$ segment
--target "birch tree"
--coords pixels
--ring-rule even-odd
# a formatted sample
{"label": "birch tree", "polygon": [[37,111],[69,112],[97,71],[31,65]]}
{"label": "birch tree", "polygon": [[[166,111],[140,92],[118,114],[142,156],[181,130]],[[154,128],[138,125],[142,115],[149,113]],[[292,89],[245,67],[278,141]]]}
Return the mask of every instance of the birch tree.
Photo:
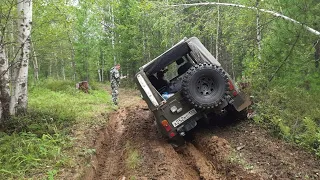
{"label": "birch tree", "polygon": [[6,119],[8,118],[10,114],[9,111],[10,93],[9,85],[8,70],[8,58],[7,60],[5,51],[3,33],[0,32],[0,96],[0,103],[1,107],[0,112],[0,119]]}
{"label": "birch tree", "polygon": [[295,24],[300,25],[305,29],[314,34],[318,36],[320,36],[320,32],[306,25],[305,24],[294,19],[284,15],[277,12],[265,9],[260,9],[256,7],[247,6],[238,4],[227,3],[211,2],[206,2],[202,3],[198,3],[184,4],[168,5],[171,7],[183,7],[202,6],[208,6],[213,5],[226,6],[240,8],[249,9],[258,11],[273,15],[273,16],[278,17],[291,22]]}
{"label": "birch tree", "polygon": [[[219,42],[220,26],[220,6],[218,5],[217,8],[217,22],[216,37],[216,58],[218,62],[219,60]],[[219,0],[218,1],[219,4]]]}
{"label": "birch tree", "polygon": [[31,36],[32,20],[32,0],[18,0],[17,6],[18,14],[18,30],[19,28],[18,42],[20,46],[19,56],[18,56],[16,65],[14,68],[14,73],[16,74],[14,82],[14,89],[13,93],[11,97],[10,108],[10,113],[13,115],[17,113],[22,113],[26,112],[27,108],[28,98],[27,89],[28,71],[28,67],[30,55],[31,43],[31,39],[30,34]]}
{"label": "birch tree", "polygon": [[31,42],[33,54],[33,63],[34,73],[34,77],[35,81],[38,81],[39,79],[39,73],[38,60],[34,45],[34,44],[35,43]]}
{"label": "birch tree", "polygon": [[[14,8],[13,2],[6,2],[5,5],[9,5],[6,7],[1,5],[3,5],[1,2],[0,23],[0,125],[2,124],[4,120],[8,119],[10,114],[9,112],[10,98],[9,77],[9,73],[10,71],[8,63],[8,56],[6,53],[9,49],[10,51],[8,44],[9,44],[6,40],[6,36],[4,36],[9,34],[8,29],[9,29],[9,25],[11,21],[10,17],[12,16],[12,12]],[[6,9],[7,8],[4,12],[2,8]]]}
{"label": "birch tree", "polygon": [[261,62],[261,32],[260,21],[260,17],[259,6],[260,0],[256,0],[256,6],[257,10],[256,21],[257,37],[258,54],[258,58]]}

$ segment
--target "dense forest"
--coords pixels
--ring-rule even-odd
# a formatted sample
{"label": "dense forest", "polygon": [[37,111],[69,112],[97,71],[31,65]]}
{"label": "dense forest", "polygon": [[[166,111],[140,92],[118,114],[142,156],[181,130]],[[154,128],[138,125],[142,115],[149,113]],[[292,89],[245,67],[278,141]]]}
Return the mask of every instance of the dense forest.
{"label": "dense forest", "polygon": [[[63,119],[83,116],[83,114],[70,115],[79,109],[73,109],[68,112],[51,112],[50,107],[36,99],[47,96],[44,87],[57,90],[64,87],[65,81],[72,87],[78,81],[88,81],[94,90],[98,82],[108,84],[110,68],[117,63],[121,63],[121,75],[128,77],[122,80],[122,87],[135,88],[132,80],[139,67],[157,56],[185,37],[196,36],[218,60],[230,75],[238,82],[245,82],[250,85],[246,90],[253,98],[256,115],[254,120],[286,140],[300,145],[320,156],[320,66],[320,3],[316,0],[211,0],[204,2],[189,0],[177,1],[125,0],[0,0],[0,59],[1,125],[0,142],[9,143],[19,137],[39,143],[60,143],[69,146],[66,140],[54,135],[60,129],[64,129],[65,125]],[[17,164],[0,168],[5,177],[23,176],[29,170],[17,171],[20,164],[28,160],[16,157]],[[45,122],[49,132],[38,132],[39,128],[32,128],[27,124],[34,120],[37,124],[45,123],[39,119],[49,119],[50,113],[56,113],[59,122]],[[94,98],[100,97],[107,99],[103,92],[97,90],[96,97],[87,101],[102,101]],[[0,156],[1,162],[13,162],[13,158]],[[0,148],[0,153],[7,153],[7,148]],[[29,168],[39,165],[37,160]],[[69,92],[77,97],[71,88]],[[48,171],[49,177],[55,171]],[[57,94],[56,98],[66,98]],[[50,127],[53,123],[57,127]],[[60,109],[68,109],[67,106]]]}

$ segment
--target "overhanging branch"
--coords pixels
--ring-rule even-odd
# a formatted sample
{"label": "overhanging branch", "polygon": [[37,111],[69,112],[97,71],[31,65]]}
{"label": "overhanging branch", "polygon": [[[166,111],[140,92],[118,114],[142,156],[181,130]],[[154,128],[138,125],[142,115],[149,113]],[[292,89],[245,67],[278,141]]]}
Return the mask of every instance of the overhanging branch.
{"label": "overhanging branch", "polygon": [[259,11],[273,15],[273,16],[282,18],[286,20],[302,26],[304,28],[310,32],[318,36],[320,36],[320,32],[296,20],[282,14],[274,11],[264,9],[260,9],[255,7],[246,6],[238,4],[226,3],[210,2],[206,2],[204,3],[199,3],[185,4],[167,5],[170,7],[185,7],[200,6],[217,5],[222,6],[226,6],[242,8],[249,9],[257,11],[257,10]]}

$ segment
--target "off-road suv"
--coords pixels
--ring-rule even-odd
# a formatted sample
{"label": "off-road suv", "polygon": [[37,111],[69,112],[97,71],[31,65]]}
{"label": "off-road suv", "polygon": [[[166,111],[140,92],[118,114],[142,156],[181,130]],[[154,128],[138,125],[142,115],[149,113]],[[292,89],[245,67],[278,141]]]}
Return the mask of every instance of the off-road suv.
{"label": "off-road suv", "polygon": [[137,85],[141,93],[149,108],[153,113],[155,117],[155,123],[159,131],[170,140],[178,140],[197,125],[197,121],[202,120],[208,121],[212,115],[216,115],[228,111],[233,110],[239,112],[248,107],[251,103],[249,99],[244,93],[240,92],[236,85],[227,72],[222,68],[220,64],[195,36],[189,39],[185,38],[162,54],[148,63],[141,67],[135,77]]}

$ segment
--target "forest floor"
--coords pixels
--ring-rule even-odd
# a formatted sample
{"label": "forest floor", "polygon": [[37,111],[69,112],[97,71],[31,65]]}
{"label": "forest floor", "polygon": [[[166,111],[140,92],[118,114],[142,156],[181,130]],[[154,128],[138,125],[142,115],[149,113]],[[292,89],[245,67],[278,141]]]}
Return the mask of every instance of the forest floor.
{"label": "forest floor", "polygon": [[121,180],[130,179],[184,179],[188,180],[205,179],[250,179],[254,180],[259,179],[320,179],[320,161],[313,155],[300,148],[273,137],[268,131],[260,127],[252,121],[248,120],[235,121],[225,126],[214,126],[207,127],[199,126],[191,132],[186,144],[177,150],[160,137],[154,125],[154,120],[152,115],[144,101],[139,98],[138,93],[134,92],[127,93],[122,90],[120,92],[120,105],[119,109],[111,114],[105,127],[95,131],[96,135],[92,139],[92,146],[96,149],[95,154],[91,158],[91,166],[86,169],[82,179],[88,180],[103,179]]}

